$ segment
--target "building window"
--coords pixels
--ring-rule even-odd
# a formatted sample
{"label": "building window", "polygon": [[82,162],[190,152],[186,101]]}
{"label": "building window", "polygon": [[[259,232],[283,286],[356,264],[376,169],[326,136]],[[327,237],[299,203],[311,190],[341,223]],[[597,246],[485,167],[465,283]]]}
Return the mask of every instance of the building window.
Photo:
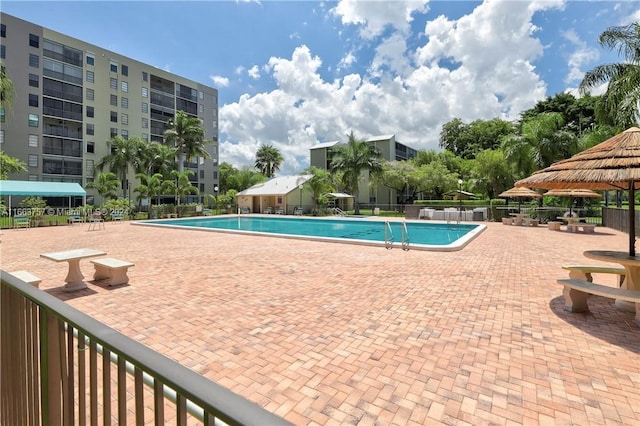
{"label": "building window", "polygon": [[0,108],[0,122],[5,122],[5,112],[4,108]]}
{"label": "building window", "polygon": [[94,72],[92,71],[88,71],[87,69],[86,74],[86,81],[89,83],[94,83]]}
{"label": "building window", "polygon": [[37,114],[29,114],[28,117],[29,127],[39,127],[39,115]]}
{"label": "building window", "polygon": [[111,94],[110,97],[110,105],[115,106],[119,105],[118,104],[117,99],[117,95]]}
{"label": "building window", "polygon": [[29,94],[29,98],[28,96],[29,102],[29,106],[32,107],[37,107],[39,106],[38,95],[33,94]]}
{"label": "building window", "polygon": [[29,65],[30,67],[39,68],[39,56],[34,54],[29,54]]}
{"label": "building window", "polygon": [[86,160],[85,161],[85,169],[88,174],[92,174],[94,170],[94,160],[88,159]]}
{"label": "building window", "polygon": [[126,65],[121,65],[121,74],[124,76],[128,76],[128,66]]}
{"label": "building window", "polygon": [[0,59],[5,59],[6,57],[6,49],[5,45],[0,45]]}
{"label": "building window", "polygon": [[89,100],[94,100],[95,94],[94,89],[91,89],[87,88],[86,91],[86,99]]}
{"label": "building window", "polygon": [[110,88],[114,90],[117,90],[117,78],[112,78],[114,77],[110,78]]}
{"label": "building window", "polygon": [[121,114],[121,123],[124,125],[128,125],[128,114],[123,114],[125,113]]}
{"label": "building window", "polygon": [[87,65],[95,66],[95,59],[94,55],[90,53],[86,53],[86,61]]}
{"label": "building window", "polygon": [[121,84],[121,88],[122,92],[128,92],[128,82],[124,81],[122,81]]}
{"label": "building window", "polygon": [[94,117],[94,107],[90,106],[87,106],[86,109],[86,116],[92,118]]}
{"label": "building window", "polygon": [[199,104],[199,113],[203,113],[204,111],[204,106],[203,104]]}
{"label": "building window", "polygon": [[0,37],[5,38],[6,36],[6,25],[4,24],[0,24]]}
{"label": "building window", "polygon": [[146,141],[150,140],[149,139],[149,135],[146,133],[142,133],[142,139]]}
{"label": "building window", "polygon": [[38,167],[38,155],[36,154],[29,154],[28,157],[28,166],[31,167]]}
{"label": "building window", "polygon": [[118,63],[115,61],[111,60],[110,63],[110,72],[118,73]]}
{"label": "building window", "polygon": [[29,134],[28,137],[28,146],[31,147],[38,147],[38,135],[33,134]]}
{"label": "building window", "polygon": [[5,136],[4,130],[0,130],[0,145],[4,144],[4,134]]}
{"label": "building window", "polygon": [[110,138],[113,138],[117,136],[118,134],[118,129],[116,128],[111,127],[110,130]]}
{"label": "building window", "polygon": [[148,88],[144,87],[143,87],[141,93],[143,98],[147,98],[148,96]]}
{"label": "building window", "polygon": [[128,130],[122,129],[121,131],[121,135],[123,139],[127,140],[129,136],[129,134]]}
{"label": "building window", "polygon": [[142,72],[142,81],[143,81],[147,82],[148,80],[148,73],[146,72]]}
{"label": "building window", "polygon": [[113,122],[117,123],[117,112],[111,111],[110,114],[110,121]]}
{"label": "building window", "polygon": [[39,87],[39,76],[35,74],[29,74],[29,86],[34,87]]}
{"label": "building window", "polygon": [[199,99],[202,100],[204,99],[204,93],[201,91],[199,91]]}
{"label": "building window", "polygon": [[148,111],[148,103],[142,102],[141,106],[141,110],[143,113],[147,113]]}
{"label": "building window", "polygon": [[87,123],[86,126],[86,134],[89,135],[94,135],[95,133],[95,131],[94,124]]}
{"label": "building window", "polygon": [[89,153],[95,153],[95,143],[91,141],[87,141],[86,148],[86,152]]}
{"label": "building window", "polygon": [[148,129],[148,123],[149,123],[147,118],[142,118],[142,128],[146,129],[147,127]]}
{"label": "building window", "polygon": [[30,46],[35,48],[39,48],[39,36],[33,34],[29,34],[29,44]]}
{"label": "building window", "polygon": [[129,108],[128,107],[128,98],[126,97],[122,97],[121,100],[121,107],[125,109]]}

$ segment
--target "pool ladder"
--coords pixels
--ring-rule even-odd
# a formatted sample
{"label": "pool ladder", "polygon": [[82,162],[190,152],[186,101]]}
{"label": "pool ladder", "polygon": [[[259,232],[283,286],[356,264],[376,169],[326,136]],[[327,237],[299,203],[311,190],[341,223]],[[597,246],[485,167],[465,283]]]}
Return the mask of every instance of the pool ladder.
{"label": "pool ladder", "polygon": [[[393,248],[394,238],[393,231],[389,221],[385,221],[385,248],[389,249]],[[406,222],[403,222],[402,227],[401,242],[402,248],[405,252],[409,250],[410,239],[407,227]]]}

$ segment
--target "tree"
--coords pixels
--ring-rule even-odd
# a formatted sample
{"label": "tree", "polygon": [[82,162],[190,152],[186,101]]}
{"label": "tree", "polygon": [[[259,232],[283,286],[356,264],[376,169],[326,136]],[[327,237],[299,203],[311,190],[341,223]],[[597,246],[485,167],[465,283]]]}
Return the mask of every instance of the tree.
{"label": "tree", "polygon": [[494,199],[502,192],[509,188],[513,183],[512,169],[506,160],[503,152],[499,150],[485,150],[478,153],[474,162],[473,180],[475,188],[487,195],[489,199]]}
{"label": "tree", "polygon": [[416,169],[412,163],[407,161],[389,161],[383,163],[383,171],[374,178],[371,182],[379,183],[386,187],[396,191],[396,192],[400,198],[400,204],[406,204],[408,197],[408,189],[416,187],[415,178],[415,171]]}
{"label": "tree", "polygon": [[333,191],[334,190],[332,176],[329,171],[312,166],[305,170],[305,174],[312,174],[311,178],[303,185],[308,188],[311,193],[315,210],[323,203],[323,195]]}
{"label": "tree", "polygon": [[273,177],[276,171],[277,171],[284,160],[278,149],[270,145],[262,145],[256,153],[255,167],[257,170],[268,178]]}
{"label": "tree", "polygon": [[163,135],[164,142],[175,149],[179,159],[179,164],[178,171],[184,172],[184,164],[185,160],[189,163],[192,158],[197,157],[210,158],[210,155],[206,149],[206,145],[213,143],[204,139],[205,132],[202,126],[202,122],[199,118],[190,116],[183,111],[178,111],[173,120],[168,120],[167,127]]}
{"label": "tree", "polygon": [[577,152],[578,146],[578,139],[576,135],[563,129],[564,122],[560,113],[542,113],[524,122],[522,126],[521,134],[507,137],[503,140],[502,149],[508,162],[512,164],[517,178],[525,177],[537,170],[544,168],[561,159],[569,157]]}
{"label": "tree", "polygon": [[434,162],[421,166],[416,170],[414,176],[416,187],[416,191],[426,195],[425,199],[442,199],[445,192],[458,188],[458,175],[450,172],[444,165],[434,161]]}
{"label": "tree", "polygon": [[496,118],[489,120],[476,120],[467,125],[458,118],[456,118],[450,122],[443,125],[440,135],[440,147],[445,149],[464,159],[470,159],[474,157],[476,153],[486,149],[494,149],[499,147],[501,139],[516,132],[513,123]]}
{"label": "tree", "polygon": [[140,185],[133,191],[138,193],[138,201],[140,206],[140,201],[144,198],[148,198],[149,200],[148,218],[150,218],[152,201],[153,201],[153,197],[157,197],[161,192],[164,179],[162,174],[156,173],[150,176],[144,173],[139,173],[135,175],[140,181]]}
{"label": "tree", "polygon": [[142,144],[139,151],[140,156],[138,173],[145,173],[148,175],[159,173],[164,176],[168,176],[171,170],[175,169],[175,150],[167,146],[157,142],[152,142],[147,144]]}
{"label": "tree", "polygon": [[4,66],[0,66],[0,108],[7,108],[12,106],[12,104],[14,93],[14,86],[12,81],[7,74]]}
{"label": "tree", "polygon": [[146,143],[140,138],[136,138],[125,139],[120,136],[116,136],[106,142],[110,149],[110,153],[101,159],[96,165],[96,169],[101,172],[106,167],[120,179],[122,184],[123,194],[126,189],[125,183],[127,180],[127,174],[130,166],[137,170],[139,169],[141,158],[139,154],[142,149],[141,147]]}
{"label": "tree", "polygon": [[193,186],[189,178],[193,173],[190,169],[182,172],[175,170],[171,171],[171,175],[174,180],[172,181],[165,181],[164,187],[170,190],[170,193],[175,194],[177,201],[176,205],[180,206],[182,197],[188,195],[196,195],[200,193],[197,187]]}
{"label": "tree", "polygon": [[97,177],[93,182],[89,182],[85,187],[96,189],[99,195],[104,199],[114,199],[118,197],[118,190],[120,186],[120,181],[114,172],[108,172],[106,173],[99,173]]}
{"label": "tree", "polygon": [[365,141],[357,140],[352,130],[349,136],[347,144],[335,146],[331,152],[332,171],[341,173],[341,182],[354,197],[354,207],[356,215],[360,213],[359,206],[359,185],[363,172],[367,171],[371,174],[374,175],[382,172],[382,155],[376,148]]}
{"label": "tree", "polygon": [[610,118],[612,122],[607,124],[614,124],[624,129],[632,126],[640,122],[640,21],[624,26],[610,27],[601,34],[598,41],[600,45],[611,50],[615,49],[624,58],[624,62],[601,65],[586,73],[579,87],[580,93],[585,93],[603,83],[608,82],[607,90],[601,97],[600,107],[605,116]]}
{"label": "tree", "polygon": [[0,150],[0,180],[7,180],[9,174],[18,174],[27,171],[26,164],[20,160],[16,158],[9,156]]}

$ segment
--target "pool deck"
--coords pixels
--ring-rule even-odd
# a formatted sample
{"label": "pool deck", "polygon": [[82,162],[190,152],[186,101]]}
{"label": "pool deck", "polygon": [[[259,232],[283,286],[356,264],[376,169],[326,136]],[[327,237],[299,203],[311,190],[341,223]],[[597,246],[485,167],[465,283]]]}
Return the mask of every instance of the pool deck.
{"label": "pool deck", "polygon": [[[442,252],[387,250],[379,247],[136,226],[127,222],[106,224],[105,230],[88,232],[88,224],[1,231],[0,264],[4,271],[26,270],[43,279],[40,288],[173,359],[298,425],[551,424],[640,424],[640,331],[632,314],[615,310],[612,299],[590,298],[591,314],[574,314],[563,311],[562,289],[555,279],[569,277],[560,266],[566,263],[600,264],[582,256],[583,250],[627,250],[628,235],[606,228],[598,228],[595,234],[553,232],[544,227],[506,227],[499,223],[487,223],[487,229],[460,251]],[[68,266],[39,258],[40,253],[83,247],[101,250],[114,257],[136,263],[129,271],[130,285],[109,287],[89,282],[89,288],[68,294],[61,291]],[[89,280],[94,270],[89,261],[82,261],[81,270]],[[597,281],[615,286],[616,276],[595,275]]]}

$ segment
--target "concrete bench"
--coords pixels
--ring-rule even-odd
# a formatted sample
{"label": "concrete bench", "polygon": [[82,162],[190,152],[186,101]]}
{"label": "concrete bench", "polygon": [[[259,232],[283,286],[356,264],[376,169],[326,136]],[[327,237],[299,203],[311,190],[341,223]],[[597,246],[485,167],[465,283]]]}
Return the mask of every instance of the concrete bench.
{"label": "concrete bench", "polygon": [[533,227],[537,227],[539,224],[539,219],[533,219],[529,218],[531,219],[525,219],[524,223],[525,225]]}
{"label": "concrete bench", "polygon": [[583,233],[594,233],[596,225],[595,224],[577,223],[569,223],[571,224],[567,224],[567,231],[572,232],[577,232],[581,229]]}
{"label": "concrete bench", "polygon": [[623,268],[588,265],[563,265],[562,268],[569,271],[569,278],[572,279],[582,280],[586,281],[593,282],[592,273],[614,274],[619,275],[619,286],[621,287],[624,282],[626,275],[626,270]]}
{"label": "concrete bench", "polygon": [[121,285],[122,284],[127,284],[129,280],[127,273],[128,268],[134,266],[134,263],[113,258],[101,258],[99,259],[91,260],[95,267],[94,280],[107,280],[109,286]]}
{"label": "concrete bench", "polygon": [[11,276],[12,275],[18,278],[24,282],[38,288],[42,280],[42,279],[34,275],[27,271],[21,270],[19,271],[11,272]]}
{"label": "concrete bench", "polygon": [[547,223],[548,229],[551,230],[560,231],[561,229],[562,222],[552,221],[551,221]]}
{"label": "concrete bench", "polygon": [[505,217],[503,217],[502,220],[502,224],[505,225],[513,225],[514,221],[513,218]]}
{"label": "concrete bench", "polygon": [[630,302],[635,304],[635,323],[640,326],[640,291],[623,289],[624,288],[613,287],[596,284],[588,281],[571,279],[561,279],[556,282],[564,286],[563,293],[565,301],[564,310],[571,312],[588,312],[587,300],[591,295],[595,295]]}

